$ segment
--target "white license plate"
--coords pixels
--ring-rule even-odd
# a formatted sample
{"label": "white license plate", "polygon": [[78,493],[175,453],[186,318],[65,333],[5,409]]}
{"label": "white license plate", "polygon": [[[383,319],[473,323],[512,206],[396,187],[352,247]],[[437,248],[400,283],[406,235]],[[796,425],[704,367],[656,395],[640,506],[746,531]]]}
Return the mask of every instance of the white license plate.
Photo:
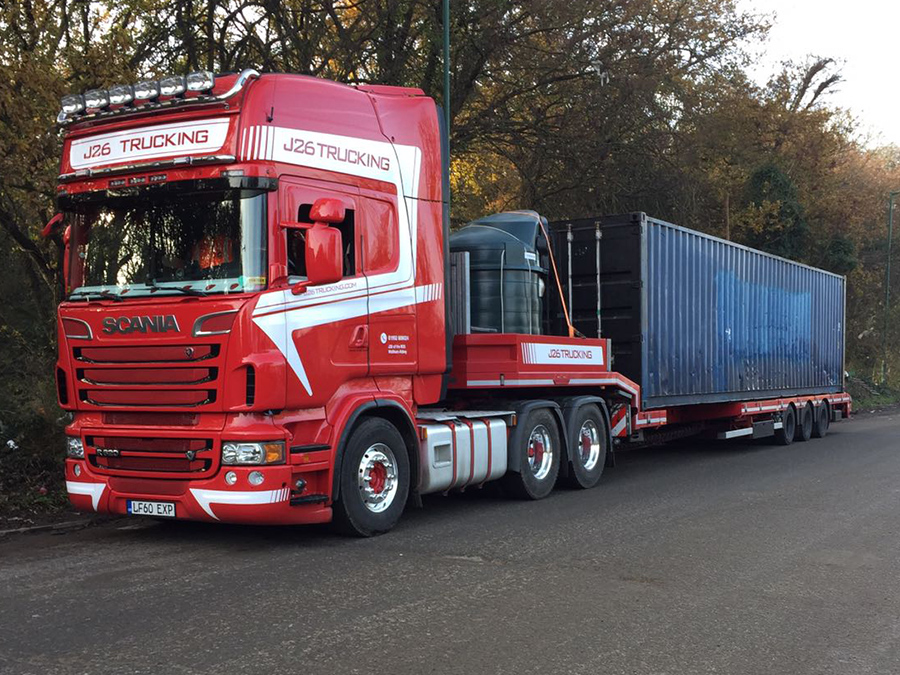
{"label": "white license plate", "polygon": [[175,503],[169,502],[156,502],[150,501],[128,500],[127,505],[128,513],[134,515],[142,515],[158,517],[175,517]]}

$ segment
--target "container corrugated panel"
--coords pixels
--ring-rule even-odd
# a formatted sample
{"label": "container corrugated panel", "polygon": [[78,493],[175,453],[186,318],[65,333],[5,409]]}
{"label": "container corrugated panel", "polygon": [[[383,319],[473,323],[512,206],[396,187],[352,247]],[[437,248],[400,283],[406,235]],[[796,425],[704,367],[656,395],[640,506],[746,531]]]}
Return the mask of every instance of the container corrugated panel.
{"label": "container corrugated panel", "polygon": [[[595,256],[596,223],[601,222],[601,307],[599,316],[602,334],[613,340],[614,369],[641,383],[645,407],[649,408],[841,391],[843,387],[845,278],[639,214],[554,223],[564,282],[577,288],[597,279]],[[594,336],[597,332],[596,293],[586,299],[596,308],[579,308],[577,298],[591,295],[575,292],[572,312],[581,331]],[[566,236],[571,231],[571,273]]]}

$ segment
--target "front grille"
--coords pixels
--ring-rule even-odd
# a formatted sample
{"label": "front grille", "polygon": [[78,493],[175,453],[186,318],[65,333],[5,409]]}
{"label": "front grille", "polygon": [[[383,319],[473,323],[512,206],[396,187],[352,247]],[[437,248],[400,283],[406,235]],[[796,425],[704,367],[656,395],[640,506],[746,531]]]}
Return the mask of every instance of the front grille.
{"label": "front grille", "polygon": [[144,473],[176,475],[190,474],[195,477],[200,475],[209,474],[216,468],[214,445],[211,439],[185,438],[153,438],[110,436],[87,436],[86,456],[91,465],[102,473],[114,475],[125,475],[136,473]]}
{"label": "front grille", "polygon": [[219,345],[159,345],[145,346],[87,347],[77,347],[72,350],[77,361],[99,364],[119,364],[130,363],[134,364],[174,362],[178,363],[202,361],[217,357],[219,353]]}
{"label": "front grille", "polygon": [[194,413],[175,413],[153,412],[123,411],[104,412],[102,420],[105,425],[134,426],[161,426],[165,427],[180,426],[196,426],[198,422],[198,415]]}
{"label": "front grille", "polygon": [[97,406],[122,407],[195,407],[209,404],[216,400],[216,390],[143,389],[139,390],[124,389],[108,390],[96,390],[83,389],[80,393],[81,401]]}
{"label": "front grille", "polygon": [[216,380],[217,368],[161,368],[145,369],[123,368],[107,368],[103,369],[93,368],[82,369],[77,370],[79,380],[88,384],[113,386],[122,385],[158,385],[162,384],[187,385],[193,385],[205,383]]}
{"label": "front grille", "polygon": [[75,364],[75,386],[78,400],[85,405],[108,409],[148,408],[155,409],[201,409],[216,402],[221,365],[221,346],[217,344],[195,344],[187,345],[81,346],[73,348],[73,357]]}

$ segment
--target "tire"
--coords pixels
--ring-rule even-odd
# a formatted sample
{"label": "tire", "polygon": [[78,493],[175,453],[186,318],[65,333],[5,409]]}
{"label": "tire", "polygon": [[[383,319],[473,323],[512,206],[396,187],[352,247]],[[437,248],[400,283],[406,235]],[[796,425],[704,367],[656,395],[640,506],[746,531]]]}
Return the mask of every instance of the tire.
{"label": "tire", "polygon": [[790,445],[794,439],[796,431],[796,412],[793,405],[789,405],[782,413],[782,427],[775,430],[775,440],[777,444],[785,446]]}
{"label": "tire", "polygon": [[812,437],[817,438],[822,438],[826,436],[830,426],[830,407],[827,401],[823,401],[815,410],[814,417],[814,422],[812,430]]}
{"label": "tire", "polygon": [[588,403],[577,410],[569,423],[570,461],[571,469],[566,477],[567,484],[574,488],[588,489],[596,486],[601,477],[606,463],[609,441],[608,429],[604,416],[598,406]]}
{"label": "tire", "polygon": [[336,529],[343,534],[360,537],[370,537],[388,532],[396,525],[405,507],[410,485],[410,468],[406,445],[398,430],[389,422],[380,418],[364,418],[349,436],[343,455],[340,472],[340,496],[333,508],[333,522]]}
{"label": "tire", "polygon": [[508,472],[503,479],[504,487],[515,496],[522,499],[538,500],[547,497],[554,487],[559,471],[562,448],[556,417],[549,408],[537,408],[528,412],[520,423],[525,431],[518,440],[518,447],[511,448],[511,452],[518,453],[520,472]]}
{"label": "tire", "polygon": [[808,402],[800,412],[800,422],[797,426],[795,433],[795,440],[801,442],[805,442],[809,440],[811,436],[814,423],[814,410],[811,402]]}

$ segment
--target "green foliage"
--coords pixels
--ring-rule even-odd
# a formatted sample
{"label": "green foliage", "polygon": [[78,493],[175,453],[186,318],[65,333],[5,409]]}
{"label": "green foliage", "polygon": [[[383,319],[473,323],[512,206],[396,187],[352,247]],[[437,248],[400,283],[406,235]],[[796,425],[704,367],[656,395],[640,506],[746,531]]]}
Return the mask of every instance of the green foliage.
{"label": "green foliage", "polygon": [[797,188],[789,177],[779,168],[773,164],[765,164],[750,175],[746,188],[746,205],[748,212],[754,214],[752,229],[745,234],[744,241],[751,246],[781,256],[794,259],[801,259],[805,253],[809,231],[803,207],[798,200]]}
{"label": "green foliage", "polygon": [[841,233],[837,233],[829,239],[822,264],[824,268],[837,274],[846,275],[855,270],[858,264],[857,251],[856,244],[845,234]]}

